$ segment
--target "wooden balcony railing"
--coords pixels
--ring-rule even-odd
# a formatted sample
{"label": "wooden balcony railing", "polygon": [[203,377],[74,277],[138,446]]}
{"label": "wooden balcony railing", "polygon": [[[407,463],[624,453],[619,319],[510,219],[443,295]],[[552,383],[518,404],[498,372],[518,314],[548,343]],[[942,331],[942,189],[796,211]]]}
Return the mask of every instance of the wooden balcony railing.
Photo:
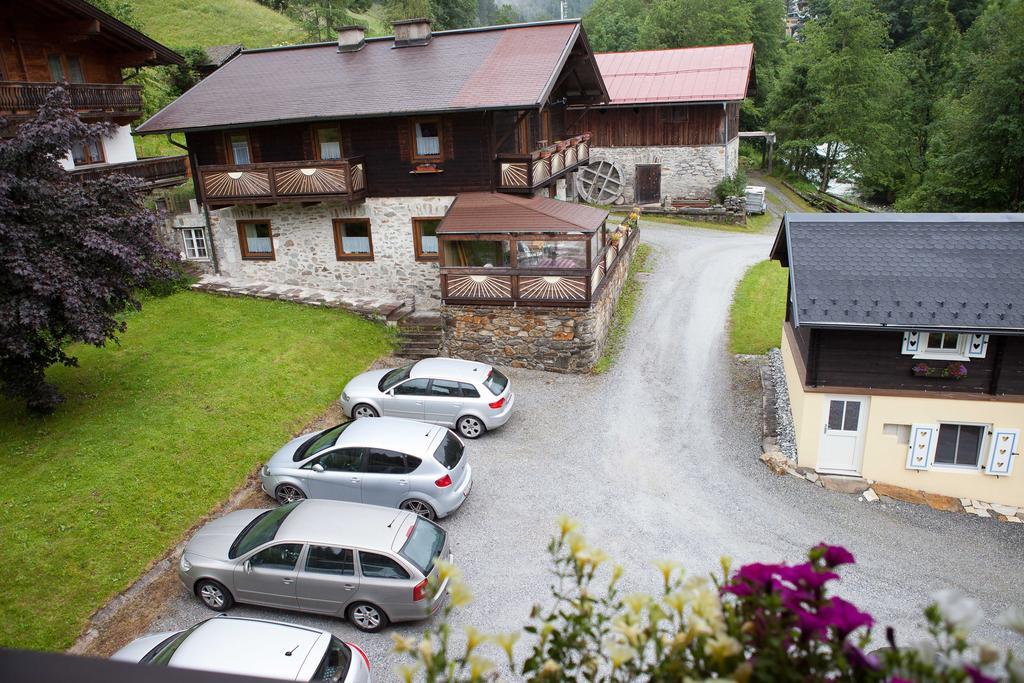
{"label": "wooden balcony railing", "polygon": [[343,160],[278,162],[241,165],[216,165],[199,167],[203,196],[211,204],[255,203],[309,201],[321,201],[327,199],[357,200],[365,196],[366,188],[363,157],[353,157]]}
{"label": "wooden balcony railing", "polygon": [[164,187],[179,184],[184,181],[187,175],[187,155],[179,156],[151,157],[127,162],[91,165],[70,170],[69,173],[83,179],[94,178],[111,173],[122,173],[140,178],[148,188]]}
{"label": "wooden balcony railing", "polygon": [[589,149],[590,133],[585,133],[578,136],[557,142],[528,154],[501,153],[496,156],[497,172],[497,190],[507,192],[532,192],[537,189],[546,186],[566,173],[589,163]]}
{"label": "wooden balcony railing", "polygon": [[622,254],[628,250],[638,231],[633,229],[617,245],[609,244],[595,257],[593,268],[567,269],[485,268],[441,267],[441,289],[444,302],[453,304],[538,305],[572,307],[586,307],[599,295],[605,283],[605,275],[614,271]]}
{"label": "wooden balcony railing", "polygon": [[0,115],[11,118],[29,118],[41,107],[49,93],[57,87],[62,87],[68,91],[72,105],[81,115],[109,115],[131,117],[137,117],[142,115],[141,85],[111,84],[82,84],[0,81]]}

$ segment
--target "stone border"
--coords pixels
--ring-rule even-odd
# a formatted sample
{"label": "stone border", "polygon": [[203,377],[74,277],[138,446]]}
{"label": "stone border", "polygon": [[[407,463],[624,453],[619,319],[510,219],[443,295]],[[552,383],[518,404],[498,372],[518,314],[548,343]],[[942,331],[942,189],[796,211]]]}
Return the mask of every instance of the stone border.
{"label": "stone border", "polygon": [[[810,468],[797,465],[795,435],[781,352],[773,348],[767,355],[768,365],[761,368],[763,419],[762,460],[771,471],[778,475],[788,475],[832,491],[861,496],[860,501],[875,502],[884,497],[948,512],[962,512],[1009,523],[1024,523],[1024,509],[965,498],[957,498],[893,485],[853,476],[822,475]],[[774,406],[774,420],[770,415],[769,406]]]}

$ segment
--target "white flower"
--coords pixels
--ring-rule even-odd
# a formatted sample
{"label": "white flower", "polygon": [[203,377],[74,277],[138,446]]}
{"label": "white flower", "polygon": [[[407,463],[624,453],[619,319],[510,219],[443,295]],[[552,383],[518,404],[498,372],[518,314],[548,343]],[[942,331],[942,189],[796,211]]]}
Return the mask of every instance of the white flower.
{"label": "white flower", "polygon": [[1024,607],[1018,605],[1010,608],[1004,612],[997,618],[997,622],[1010,628],[1020,634],[1024,636]]}
{"label": "white flower", "polygon": [[946,589],[933,593],[931,598],[938,608],[944,619],[949,625],[966,629],[972,628],[980,622],[983,614],[976,601],[967,598],[952,590]]}

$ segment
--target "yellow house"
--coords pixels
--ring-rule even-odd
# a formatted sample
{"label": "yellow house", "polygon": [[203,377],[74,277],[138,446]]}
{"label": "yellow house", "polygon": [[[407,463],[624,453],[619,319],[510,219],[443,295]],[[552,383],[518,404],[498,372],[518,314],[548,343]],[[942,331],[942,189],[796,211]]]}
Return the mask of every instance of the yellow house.
{"label": "yellow house", "polygon": [[788,302],[781,347],[796,436],[798,464],[826,474],[858,476],[915,490],[1024,508],[1024,465],[1018,467],[1024,424],[1024,214],[863,214],[786,214],[771,255],[789,269]]}

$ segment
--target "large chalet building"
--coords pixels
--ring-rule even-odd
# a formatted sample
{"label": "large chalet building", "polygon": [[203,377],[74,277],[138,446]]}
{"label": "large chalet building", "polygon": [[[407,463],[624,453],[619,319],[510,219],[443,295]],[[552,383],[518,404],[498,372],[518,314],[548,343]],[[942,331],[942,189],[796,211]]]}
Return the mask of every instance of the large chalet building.
{"label": "large chalet building", "polygon": [[184,132],[200,201],[209,211],[209,220],[186,227],[222,278],[344,291],[348,296],[389,294],[404,298],[418,309],[439,309],[446,322],[446,350],[465,357],[560,370],[588,370],[602,350],[612,306],[636,240],[612,238],[605,225],[607,212],[564,202],[576,171],[589,161],[589,136],[584,130],[569,135],[573,107],[607,102],[608,94],[579,20],[433,32],[427,20],[395,22],[393,37],[367,38],[360,27],[339,28],[337,42],[243,51],[137,129],[141,133]]}
{"label": "large chalet building", "polygon": [[140,177],[149,188],[180,184],[186,177],[185,155],[137,159],[130,124],[143,115],[142,85],[124,83],[123,71],[137,67],[182,64],[182,58],[171,50],[82,0],[35,0],[28,2],[0,1],[0,118],[7,122],[0,135],[12,135],[18,124],[35,117],[46,97],[54,88],[63,87],[69,92],[72,105],[84,122],[113,122],[117,128],[112,136],[78,143],[61,162],[65,169],[77,175],[90,175],[115,171]]}
{"label": "large chalet building", "polygon": [[1024,411],[1024,282],[1019,265],[1024,253],[1024,214],[786,214],[771,255],[789,269],[788,301],[781,349],[795,430],[798,464],[821,473],[856,476],[912,490],[1024,508],[1024,474],[1015,461],[1020,456]]}

